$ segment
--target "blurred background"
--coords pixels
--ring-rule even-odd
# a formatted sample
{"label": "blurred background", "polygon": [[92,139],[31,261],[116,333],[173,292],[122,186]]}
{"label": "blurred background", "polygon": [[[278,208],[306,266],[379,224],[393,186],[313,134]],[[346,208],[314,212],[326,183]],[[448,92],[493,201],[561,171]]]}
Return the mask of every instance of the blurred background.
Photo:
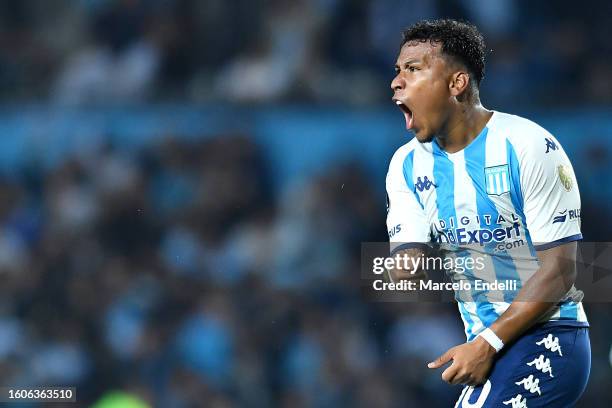
{"label": "blurred background", "polygon": [[[386,240],[385,175],[392,152],[410,139],[401,113],[390,103],[390,83],[403,28],[422,18],[451,17],[472,20],[484,32],[490,53],[481,93],[484,106],[534,119],[556,135],[572,159],[582,194],[583,233],[586,241],[610,241],[612,134],[612,2],[598,1],[549,3],[520,0],[231,0],[72,0],[1,0],[0,13],[0,386],[76,385],[78,405],[98,407],[449,407],[460,393],[426,368],[426,362],[465,339],[455,304],[372,303],[360,294],[360,243]],[[611,304],[587,303],[593,351],[592,376],[580,407],[611,407]]]}

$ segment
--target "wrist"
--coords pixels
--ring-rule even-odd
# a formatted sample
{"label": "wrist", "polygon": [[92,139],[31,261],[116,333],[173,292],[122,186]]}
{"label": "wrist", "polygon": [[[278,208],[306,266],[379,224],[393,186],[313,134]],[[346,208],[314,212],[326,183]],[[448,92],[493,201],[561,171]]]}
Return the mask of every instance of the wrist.
{"label": "wrist", "polygon": [[498,352],[504,347],[504,343],[502,341],[490,328],[487,328],[481,332],[477,337],[481,343],[484,343],[489,346],[494,353]]}
{"label": "wrist", "polygon": [[477,347],[480,352],[487,355],[488,356],[492,356],[496,354],[497,353],[495,349],[483,338],[479,336],[478,336],[470,343],[472,343]]}

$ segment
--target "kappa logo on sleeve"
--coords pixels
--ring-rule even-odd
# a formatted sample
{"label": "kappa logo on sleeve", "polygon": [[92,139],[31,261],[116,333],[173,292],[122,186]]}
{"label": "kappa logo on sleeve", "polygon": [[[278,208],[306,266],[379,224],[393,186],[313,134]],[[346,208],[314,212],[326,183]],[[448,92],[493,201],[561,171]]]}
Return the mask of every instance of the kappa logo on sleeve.
{"label": "kappa logo on sleeve", "polygon": [[558,148],[557,144],[552,140],[549,138],[545,138],[546,144],[546,149],[545,153],[549,153],[552,149],[552,151],[556,151]]}
{"label": "kappa logo on sleeve", "polygon": [[437,186],[426,176],[422,177],[424,178],[419,177],[417,178],[417,182],[415,184],[415,190],[419,190],[417,191],[422,192],[425,190],[429,190],[432,187],[436,188]]}

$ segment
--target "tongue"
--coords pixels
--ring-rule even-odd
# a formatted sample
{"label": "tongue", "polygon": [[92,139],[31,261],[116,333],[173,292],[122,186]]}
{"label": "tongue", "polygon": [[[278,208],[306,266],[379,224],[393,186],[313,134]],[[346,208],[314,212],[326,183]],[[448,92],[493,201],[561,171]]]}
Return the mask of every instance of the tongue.
{"label": "tongue", "polygon": [[412,113],[404,112],[406,123],[406,129],[409,130],[413,128],[414,124]]}

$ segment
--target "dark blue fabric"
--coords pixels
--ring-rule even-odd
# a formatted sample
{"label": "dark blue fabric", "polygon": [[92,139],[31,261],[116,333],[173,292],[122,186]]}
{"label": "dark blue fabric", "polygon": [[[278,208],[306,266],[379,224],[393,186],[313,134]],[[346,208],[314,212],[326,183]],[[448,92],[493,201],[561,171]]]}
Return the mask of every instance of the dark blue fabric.
{"label": "dark blue fabric", "polygon": [[[510,408],[527,407],[532,408],[537,407],[560,408],[573,407],[584,391],[589,377],[591,362],[591,352],[588,328],[567,326],[554,322],[532,328],[515,342],[505,347],[498,355],[487,383],[477,387],[465,387],[457,403],[457,408],[496,407]],[[559,347],[555,347],[556,342]]]}

